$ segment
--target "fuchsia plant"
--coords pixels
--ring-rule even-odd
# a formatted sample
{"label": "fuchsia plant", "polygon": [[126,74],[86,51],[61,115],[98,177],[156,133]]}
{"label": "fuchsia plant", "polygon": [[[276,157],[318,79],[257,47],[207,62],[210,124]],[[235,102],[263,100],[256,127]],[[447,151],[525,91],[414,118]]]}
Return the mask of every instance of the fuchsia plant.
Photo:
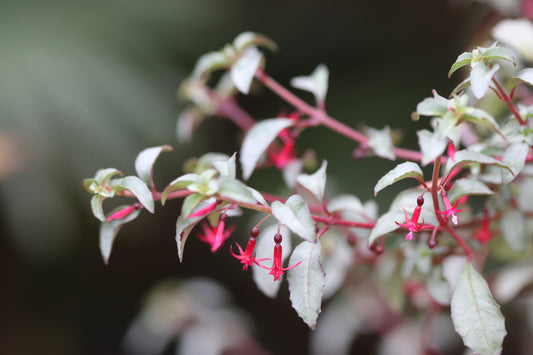
{"label": "fuchsia plant", "polygon": [[[91,206],[94,214],[101,222],[100,245],[105,263],[109,259],[113,241],[121,226],[137,217],[142,209],[154,213],[154,201],[163,204],[170,199],[184,199],[176,225],[176,241],[179,260],[183,261],[185,245],[190,234],[201,223],[198,238],[210,244],[212,252],[230,252],[243,266],[244,271],[251,268],[259,288],[269,296],[274,296],[286,271],[292,305],[304,322],[315,329],[323,300],[340,289],[349,270],[365,264],[371,265],[370,277],[379,294],[392,301],[385,307],[395,314],[408,313],[405,306],[410,301],[431,320],[442,310],[450,309],[453,325],[467,347],[480,354],[500,353],[506,332],[504,318],[489,286],[480,272],[495,248],[506,248],[517,254],[515,263],[525,263],[529,268],[531,227],[526,221],[533,213],[531,194],[533,187],[531,156],[533,107],[520,105],[519,84],[533,85],[533,68],[521,68],[510,50],[496,44],[461,54],[450,68],[449,76],[464,67],[464,79],[447,99],[436,92],[418,104],[411,118],[430,117],[431,128],[417,131],[420,151],[395,147],[390,128],[356,130],[329,116],[325,109],[329,73],[326,65],[319,65],[311,75],[293,78],[291,86],[314,94],[316,105],[310,105],[269,76],[265,69],[265,58],[258,47],[276,50],[274,42],[262,35],[246,32],[219,51],[207,53],[199,59],[192,74],[181,86],[180,93],[191,104],[178,119],[178,137],[186,141],[201,121],[212,115],[227,117],[246,132],[239,154],[208,153],[197,159],[185,174],[172,181],[160,192],[153,185],[153,165],[160,154],[171,149],[168,145],[149,148],[140,153],[135,162],[137,176],[121,177],[122,173],[113,168],[99,170],[93,178],[84,180],[84,188],[92,194]],[[400,193],[385,213],[378,215],[375,201],[363,203],[354,195],[325,196],[327,161],[311,175],[303,171],[303,158],[298,158],[295,147],[300,131],[320,126],[330,129],[357,143],[356,157],[372,156],[403,161],[376,182],[374,194],[407,177],[416,180],[416,185]],[[284,117],[256,120],[241,108],[235,99],[236,94],[249,94],[254,85],[264,85],[297,111]],[[282,170],[286,183],[294,193],[288,198],[267,194],[245,183],[256,170],[270,165]],[[239,216],[242,209],[255,210],[261,219],[252,230],[245,251],[237,243],[238,254],[224,245],[235,227],[226,227],[227,219]],[[124,195],[138,201],[104,214],[103,200]],[[496,117],[484,109],[488,100],[501,100],[510,113],[508,117]],[[474,195],[481,196],[483,205],[481,212],[468,203]],[[432,167],[431,179],[427,182],[421,166]],[[224,73],[213,87],[212,75],[216,70]],[[242,169],[242,179],[237,179],[237,155]],[[291,255],[287,266],[283,266],[285,257]],[[366,321],[380,329],[376,320]],[[520,191],[528,191],[528,196],[520,197]],[[291,240],[299,242],[293,251]],[[344,281],[345,286],[359,281]],[[386,265],[396,265],[386,272]],[[420,303],[420,295],[428,301]]]}

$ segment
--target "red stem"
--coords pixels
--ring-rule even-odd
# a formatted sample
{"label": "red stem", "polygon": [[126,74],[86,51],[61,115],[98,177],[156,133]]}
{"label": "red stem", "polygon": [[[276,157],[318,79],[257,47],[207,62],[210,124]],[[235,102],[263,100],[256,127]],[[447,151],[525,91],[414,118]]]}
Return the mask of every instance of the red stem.
{"label": "red stem", "polygon": [[499,98],[506,103],[508,107],[513,114],[522,126],[523,125],[528,125],[525,121],[521,116],[518,111],[511,98],[505,91],[501,85],[496,78],[491,79],[496,86],[496,87],[499,93]]}

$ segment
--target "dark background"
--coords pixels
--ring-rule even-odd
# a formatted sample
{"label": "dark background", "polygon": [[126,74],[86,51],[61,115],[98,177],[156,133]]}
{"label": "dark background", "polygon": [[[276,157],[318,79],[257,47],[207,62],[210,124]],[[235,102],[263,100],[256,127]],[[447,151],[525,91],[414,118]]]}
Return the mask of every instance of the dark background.
{"label": "dark background", "polygon": [[[265,34],[279,44],[279,53],[267,54],[267,72],[286,86],[292,76],[307,75],[321,62],[330,68],[330,86],[327,103],[329,114],[352,126],[363,124],[378,128],[407,126],[403,146],[416,146],[414,125],[409,114],[434,89],[446,96],[459,79],[445,76],[458,53],[486,36],[482,27],[497,18],[484,4],[466,1],[314,1],[242,1],[218,0],[174,1],[0,1],[0,142],[15,142],[10,156],[15,168],[0,176],[0,354],[121,354],[120,342],[134,316],[139,312],[145,292],[163,279],[208,276],[224,284],[232,293],[235,303],[254,316],[257,337],[264,347],[276,354],[307,354],[309,331],[290,307],[285,286],[276,300],[267,299],[256,288],[249,273],[242,272],[239,265],[226,253],[210,254],[207,246],[192,237],[188,243],[183,265],[178,262],[173,234],[180,203],[174,201],[124,227],[115,243],[109,266],[104,267],[98,249],[98,223],[89,209],[90,196],[81,189],[82,178],[91,177],[98,168],[115,167],[131,175],[136,154],[148,146],[171,144],[175,151],[162,156],[155,169],[159,188],[180,174],[185,158],[215,150],[231,154],[238,148],[239,131],[227,121],[212,119],[202,124],[190,145],[178,145],[175,136],[175,121],[184,104],[176,101],[176,89],[202,53],[220,48],[245,29]],[[354,163],[350,157],[355,144],[323,129],[313,129],[303,135],[297,146],[302,151],[313,145],[319,159],[328,158],[328,191],[355,193],[363,200],[371,199],[374,180],[388,168],[372,159]],[[263,95],[239,99],[256,118],[272,117],[287,106],[265,91]],[[280,182],[279,172],[264,172],[251,181],[272,191]],[[369,338],[365,349],[369,354],[376,339]],[[247,237],[243,227],[236,233],[241,241]]]}

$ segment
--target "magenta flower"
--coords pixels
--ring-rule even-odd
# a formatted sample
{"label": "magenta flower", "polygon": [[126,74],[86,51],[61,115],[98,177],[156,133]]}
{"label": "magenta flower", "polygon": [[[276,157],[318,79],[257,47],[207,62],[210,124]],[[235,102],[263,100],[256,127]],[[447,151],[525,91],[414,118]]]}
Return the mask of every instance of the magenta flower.
{"label": "magenta flower", "polygon": [[213,211],[217,206],[217,205],[221,203],[222,201],[221,199],[217,199],[216,201],[203,208],[202,208],[197,211],[193,213],[188,215],[187,218],[190,218],[204,216]]}
{"label": "magenta flower", "polygon": [[417,205],[412,215],[411,219],[408,218],[406,210],[404,208],[405,223],[401,223],[395,222],[396,224],[409,230],[409,232],[406,236],[406,240],[412,240],[413,236],[413,233],[417,232],[421,230],[433,228],[431,225],[424,225],[424,221],[421,223],[417,223],[421,212],[421,207],[424,202],[423,196],[419,196],[417,200]]}
{"label": "magenta flower", "polygon": [[129,215],[134,211],[141,207],[137,204],[133,204],[135,205],[128,206],[115,212],[108,217],[107,216],[107,221],[110,222],[114,220],[121,219]]}
{"label": "magenta flower", "polygon": [[274,150],[272,149],[268,151],[270,163],[274,165],[279,169],[283,168],[296,159],[297,156],[295,150],[295,140],[294,136],[290,133],[288,129],[284,129],[279,133],[279,137],[283,143],[282,147],[278,149]]}
{"label": "magenta flower", "polygon": [[483,245],[484,244],[486,243],[496,234],[491,231],[490,230],[490,220],[487,214],[486,213],[482,221],[482,227],[476,231],[474,237],[480,241]]}
{"label": "magenta flower", "polygon": [[208,222],[203,222],[202,226],[204,234],[198,233],[197,235],[199,239],[211,245],[211,252],[216,252],[223,243],[230,235],[234,230],[236,226],[231,226],[225,231],[225,223],[226,215],[222,214],[219,219],[217,226],[210,226]]}
{"label": "magenta flower", "polygon": [[239,255],[235,254],[232,250],[230,245],[230,253],[236,258],[243,264],[243,270],[247,270],[249,266],[253,265],[254,263],[258,265],[264,267],[258,262],[270,259],[268,258],[256,259],[256,254],[255,256],[254,250],[256,242],[256,238],[252,236],[249,239],[245,250],[242,249],[239,244],[236,243],[237,247],[239,250]]}
{"label": "magenta flower", "polygon": [[280,280],[283,272],[289,270],[298,266],[301,262],[301,261],[293,265],[283,269],[282,262],[282,245],[281,247],[282,237],[280,233],[276,233],[274,237],[275,244],[274,248],[273,259],[273,265],[269,268],[265,267],[259,264],[258,265],[270,271],[270,275],[273,275],[275,281]]}
{"label": "magenta flower", "polygon": [[446,208],[445,211],[438,211],[436,212],[443,215],[445,219],[448,219],[451,215],[452,219],[452,221],[456,226],[458,222],[457,216],[454,214],[456,213],[464,211],[466,209],[462,209],[458,210],[457,207],[459,203],[457,200],[454,206],[452,206],[449,200],[445,191],[442,191],[441,195],[442,197],[445,208]]}

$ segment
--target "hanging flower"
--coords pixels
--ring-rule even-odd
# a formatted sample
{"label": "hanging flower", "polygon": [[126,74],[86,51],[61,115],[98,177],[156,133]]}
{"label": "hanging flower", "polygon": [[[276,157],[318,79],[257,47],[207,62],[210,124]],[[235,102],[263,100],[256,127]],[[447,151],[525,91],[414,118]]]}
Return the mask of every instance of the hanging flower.
{"label": "hanging flower", "polygon": [[203,234],[199,233],[197,235],[199,239],[211,245],[211,252],[216,252],[223,243],[230,235],[234,230],[236,226],[231,226],[225,231],[225,223],[226,215],[221,213],[217,226],[210,226],[208,222],[205,222],[202,224]]}
{"label": "hanging flower", "polygon": [[457,225],[458,221],[458,219],[455,213],[461,212],[465,210],[466,209],[462,209],[458,210],[457,207],[459,203],[457,200],[454,206],[452,206],[449,200],[445,191],[442,191],[441,195],[442,197],[445,208],[445,211],[438,211],[436,212],[443,215],[445,219],[448,219],[451,215],[452,219],[452,223],[456,225]]}
{"label": "hanging flower", "polygon": [[128,206],[115,212],[108,217],[107,216],[107,221],[110,222],[114,220],[121,219],[126,217],[132,213],[134,211],[140,208],[140,204],[133,204],[135,205]]}
{"label": "hanging flower", "polygon": [[260,266],[270,271],[270,275],[273,275],[275,281],[280,280],[283,272],[289,270],[298,266],[301,262],[301,261],[293,265],[283,269],[282,262],[282,248],[281,244],[282,240],[282,237],[280,233],[276,233],[274,236],[275,243],[273,257],[273,265],[269,268],[259,265]]}
{"label": "hanging flower", "polygon": [[480,229],[479,229],[475,232],[474,237],[480,241],[483,244],[487,243],[495,234],[494,232],[490,231],[490,219],[488,215],[485,211],[484,216],[484,217],[482,221],[482,225]]}
{"label": "hanging flower", "polygon": [[404,208],[405,223],[401,223],[395,222],[396,224],[409,230],[409,232],[406,236],[406,240],[412,240],[413,234],[421,230],[428,229],[434,227],[430,225],[424,225],[424,221],[421,223],[417,223],[421,212],[421,208],[424,202],[423,196],[419,196],[417,199],[417,205],[412,215],[411,219],[408,218],[406,210]]}

